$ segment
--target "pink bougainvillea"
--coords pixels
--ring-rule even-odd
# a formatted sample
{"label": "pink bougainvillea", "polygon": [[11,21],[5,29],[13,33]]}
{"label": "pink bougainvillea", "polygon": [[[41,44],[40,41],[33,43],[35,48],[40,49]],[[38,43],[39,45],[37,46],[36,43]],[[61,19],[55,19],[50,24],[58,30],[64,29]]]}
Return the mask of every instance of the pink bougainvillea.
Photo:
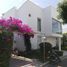
{"label": "pink bougainvillea", "polygon": [[13,18],[11,17],[7,19],[0,19],[0,26],[2,26],[8,29],[16,30],[22,33],[29,34],[29,35],[33,35],[33,31],[31,27],[30,28],[27,24],[23,24],[23,22],[19,19]]}

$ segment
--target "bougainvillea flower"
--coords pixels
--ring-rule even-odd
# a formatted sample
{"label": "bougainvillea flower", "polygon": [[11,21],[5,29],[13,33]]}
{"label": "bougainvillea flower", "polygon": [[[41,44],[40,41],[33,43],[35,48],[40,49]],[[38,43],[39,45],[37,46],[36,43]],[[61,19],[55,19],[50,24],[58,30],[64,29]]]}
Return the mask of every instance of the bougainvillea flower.
{"label": "bougainvillea flower", "polygon": [[9,29],[11,28],[13,30],[17,30],[22,33],[31,34],[33,34],[33,30],[31,29],[32,28],[27,25],[28,24],[23,24],[21,20],[19,19],[13,18],[11,17],[5,20],[6,19],[0,19],[0,26],[2,26]]}

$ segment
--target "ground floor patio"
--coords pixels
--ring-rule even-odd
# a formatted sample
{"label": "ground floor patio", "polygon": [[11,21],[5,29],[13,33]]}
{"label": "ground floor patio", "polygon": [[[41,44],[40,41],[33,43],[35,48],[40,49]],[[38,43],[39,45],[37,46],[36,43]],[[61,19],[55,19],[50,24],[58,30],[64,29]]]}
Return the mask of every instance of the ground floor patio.
{"label": "ground floor patio", "polygon": [[51,64],[47,61],[48,62],[42,63],[40,62],[35,59],[30,59],[25,57],[17,56],[12,57],[10,63],[10,67],[21,67],[29,65],[28,66],[30,67],[30,65],[33,67],[58,67],[60,65],[62,67],[67,67],[67,51],[63,51],[63,56],[61,58],[62,61],[55,64]]}

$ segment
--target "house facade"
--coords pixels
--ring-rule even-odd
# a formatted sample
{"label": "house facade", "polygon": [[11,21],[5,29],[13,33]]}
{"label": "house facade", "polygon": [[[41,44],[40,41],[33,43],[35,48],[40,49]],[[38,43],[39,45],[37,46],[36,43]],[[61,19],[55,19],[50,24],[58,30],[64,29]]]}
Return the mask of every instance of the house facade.
{"label": "house facade", "polygon": [[[46,37],[45,41],[48,42],[50,42],[51,43],[53,47],[57,45],[59,46],[59,50],[61,50],[61,44],[62,30],[61,23],[54,18],[52,16],[52,12],[51,8],[53,7],[49,6],[45,8],[40,7],[32,2],[28,0],[18,9],[14,8],[13,8],[5,13],[4,14],[2,17],[5,18],[7,18],[11,16],[22,20],[23,22],[27,24],[36,32],[38,33],[36,34],[34,34],[34,38],[31,38],[32,48],[33,49],[38,49],[39,47],[39,43],[43,42],[42,41],[42,37],[45,36]],[[22,44],[22,41],[21,42]],[[21,49],[21,46],[20,47]]]}

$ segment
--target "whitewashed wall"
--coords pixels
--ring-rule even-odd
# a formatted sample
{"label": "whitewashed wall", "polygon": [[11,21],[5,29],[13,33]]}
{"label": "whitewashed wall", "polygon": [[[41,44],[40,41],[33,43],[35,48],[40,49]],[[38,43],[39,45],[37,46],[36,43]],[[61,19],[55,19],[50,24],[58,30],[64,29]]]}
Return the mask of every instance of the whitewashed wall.
{"label": "whitewashed wall", "polygon": [[53,47],[56,46],[56,38],[54,37],[48,37],[46,38],[46,42],[47,42],[51,43]]}
{"label": "whitewashed wall", "polygon": [[47,36],[51,35],[52,31],[52,22],[51,11],[51,7],[50,6],[43,9],[43,18],[42,16],[43,20],[42,27],[42,31],[45,32],[46,37]]}
{"label": "whitewashed wall", "polygon": [[14,34],[13,47],[14,50],[16,48],[20,51],[25,51],[26,50],[24,42],[24,36],[22,35],[18,35],[18,32],[14,32],[13,34]]}
{"label": "whitewashed wall", "polygon": [[[22,19],[23,22],[28,24],[36,33],[37,31],[37,18],[41,18],[42,20],[42,9],[31,2],[28,1],[24,3],[18,10],[19,10],[18,13],[18,18]],[[31,38],[32,48],[33,49],[37,49],[38,48],[37,41],[37,33],[36,35],[35,33],[34,38]],[[31,14],[31,17],[29,17],[29,14]]]}
{"label": "whitewashed wall", "polygon": [[11,17],[15,17],[16,19],[17,15],[17,11],[18,12],[16,8],[15,7],[11,9],[10,10],[3,14],[2,18],[9,18],[11,15]]}

